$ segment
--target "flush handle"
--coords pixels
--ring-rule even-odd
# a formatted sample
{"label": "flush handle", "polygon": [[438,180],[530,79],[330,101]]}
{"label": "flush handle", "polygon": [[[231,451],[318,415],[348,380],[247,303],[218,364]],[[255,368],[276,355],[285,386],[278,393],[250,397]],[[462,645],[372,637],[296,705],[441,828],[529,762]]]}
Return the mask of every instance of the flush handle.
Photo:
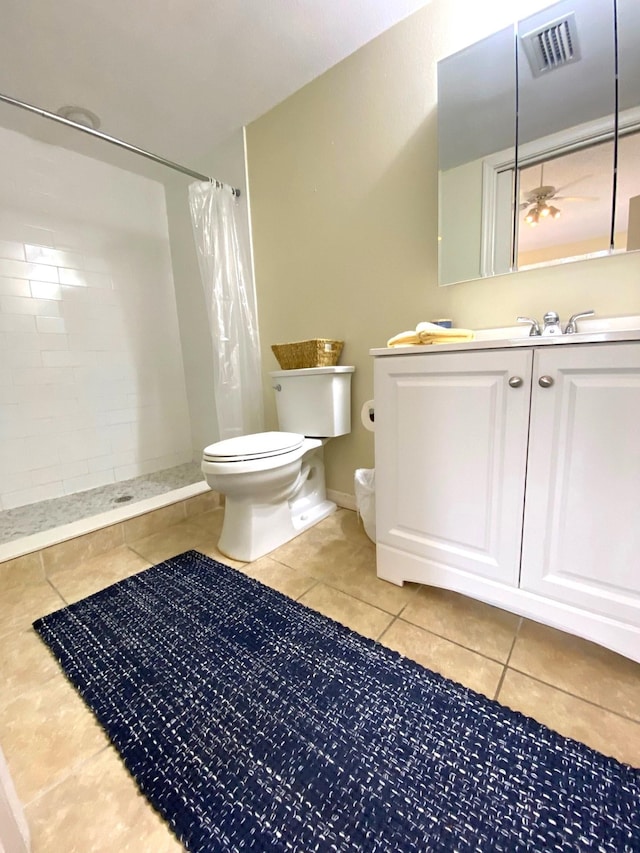
{"label": "flush handle", "polygon": [[508,381],[509,386],[513,388],[519,388],[523,383],[523,379],[518,376],[511,376]]}
{"label": "flush handle", "polygon": [[544,375],[539,378],[538,383],[542,388],[547,388],[551,387],[554,383],[552,376]]}

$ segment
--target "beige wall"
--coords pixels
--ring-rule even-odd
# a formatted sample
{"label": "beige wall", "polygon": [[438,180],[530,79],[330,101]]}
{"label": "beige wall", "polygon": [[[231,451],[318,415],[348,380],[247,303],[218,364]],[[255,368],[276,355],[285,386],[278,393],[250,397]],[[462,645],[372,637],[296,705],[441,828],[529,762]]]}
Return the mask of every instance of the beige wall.
{"label": "beige wall", "polygon": [[[476,328],[513,323],[517,314],[539,316],[553,308],[563,317],[579,309],[594,308],[597,314],[636,313],[640,308],[640,254],[593,260],[441,288],[437,286],[437,163],[436,60],[491,32],[505,21],[489,18],[484,3],[476,11],[464,0],[437,0],[387,32],[247,127],[248,160],[257,289],[264,372],[278,367],[268,345],[318,336],[345,339],[342,364],[355,364],[352,435],[330,441],[326,451],[328,487],[352,494],[354,468],[373,466],[373,435],[363,430],[358,416],[362,403],[372,395],[373,364],[368,349],[384,345],[390,336],[436,316],[452,317],[458,326]],[[269,426],[276,426],[270,383],[265,380],[265,401]]]}
{"label": "beige wall", "polygon": [[631,249],[640,249],[640,196],[636,196],[629,199],[629,215],[627,241],[626,245]]}

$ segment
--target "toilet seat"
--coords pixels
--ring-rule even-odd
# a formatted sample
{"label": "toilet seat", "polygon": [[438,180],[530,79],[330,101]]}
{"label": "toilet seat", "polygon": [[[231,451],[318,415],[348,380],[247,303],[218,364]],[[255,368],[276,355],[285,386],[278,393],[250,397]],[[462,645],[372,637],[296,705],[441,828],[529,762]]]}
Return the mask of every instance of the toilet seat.
{"label": "toilet seat", "polygon": [[[323,441],[318,439],[302,437],[300,444],[292,449],[277,453],[264,452],[260,455],[249,458],[243,458],[236,456],[226,456],[215,459],[203,454],[201,469],[205,475],[218,475],[222,477],[233,477],[239,474],[256,473],[277,469],[283,469],[292,463],[297,463],[309,451],[322,447]],[[209,450],[216,447],[212,445],[204,450]]]}
{"label": "toilet seat", "polygon": [[292,452],[301,448],[306,437],[295,433],[272,431],[246,435],[220,441],[206,447],[203,452],[203,460],[208,462],[225,463],[230,463],[265,459]]}

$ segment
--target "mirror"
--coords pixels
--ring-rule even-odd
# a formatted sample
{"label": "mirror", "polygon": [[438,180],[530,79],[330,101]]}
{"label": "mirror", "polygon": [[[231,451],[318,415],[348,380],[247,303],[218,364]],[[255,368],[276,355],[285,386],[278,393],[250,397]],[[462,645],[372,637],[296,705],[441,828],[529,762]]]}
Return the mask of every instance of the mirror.
{"label": "mirror", "polygon": [[617,20],[618,40],[617,51],[619,84],[618,91],[620,110],[620,135],[617,166],[617,189],[616,194],[614,251],[640,250],[640,51],[638,47],[638,37],[640,33],[640,3],[629,0],[617,0]]}
{"label": "mirror", "polygon": [[[482,277],[486,274],[485,262],[506,273],[512,264],[510,246],[514,188],[514,169],[496,170],[497,179],[490,216],[484,209],[487,180],[484,174],[485,162],[500,152],[506,152],[507,159],[515,160],[516,128],[516,71],[513,28],[509,27],[438,63],[439,253],[439,284],[449,283]],[[500,246],[495,245],[491,260],[486,259],[482,223],[489,224],[489,218],[502,239]]]}
{"label": "mirror", "polygon": [[518,111],[518,140],[517,163],[519,191],[516,215],[516,249],[514,253],[514,269],[521,269],[548,263],[595,256],[610,250],[613,209],[613,181],[615,161],[615,10],[612,0],[593,0],[577,3],[573,0],[562,0],[517,23]]}
{"label": "mirror", "polygon": [[[634,176],[640,168],[638,86],[637,36],[640,31],[640,12],[636,0],[562,0],[438,63],[439,197],[439,285],[443,285],[640,247],[640,188]],[[620,85],[616,92],[616,61],[619,65]],[[620,37],[616,44],[616,13]]]}

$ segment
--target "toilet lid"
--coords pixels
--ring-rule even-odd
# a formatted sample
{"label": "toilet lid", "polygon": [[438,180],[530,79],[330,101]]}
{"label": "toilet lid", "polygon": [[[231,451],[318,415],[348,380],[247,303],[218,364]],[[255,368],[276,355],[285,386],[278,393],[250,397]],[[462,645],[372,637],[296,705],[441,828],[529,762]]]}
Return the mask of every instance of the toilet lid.
{"label": "toilet lid", "polygon": [[208,461],[222,462],[229,461],[240,461],[263,458],[282,454],[295,450],[302,446],[305,437],[299,434],[284,432],[263,432],[227,439],[210,445],[204,449],[203,458]]}

